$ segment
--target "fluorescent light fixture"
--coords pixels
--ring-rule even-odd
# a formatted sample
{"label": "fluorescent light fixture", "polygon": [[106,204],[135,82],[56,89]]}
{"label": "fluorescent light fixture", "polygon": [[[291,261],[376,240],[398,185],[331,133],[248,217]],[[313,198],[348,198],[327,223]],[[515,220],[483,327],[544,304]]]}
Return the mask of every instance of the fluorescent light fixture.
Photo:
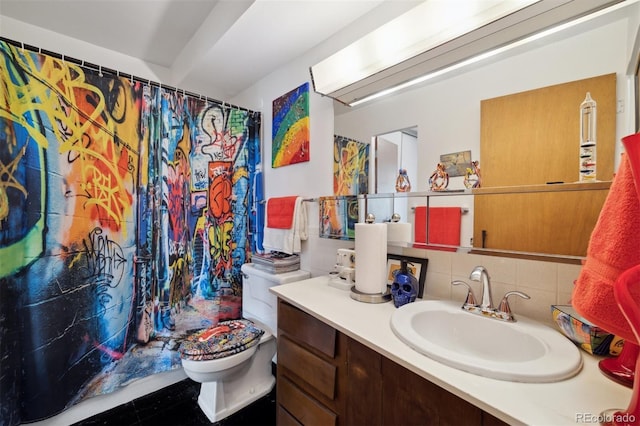
{"label": "fluorescent light fixture", "polygon": [[[404,83],[378,92],[353,102],[348,105],[352,106],[356,106],[410,87],[459,69],[473,64],[506,52],[510,50],[551,35],[567,29],[600,16],[606,13],[610,13],[617,6],[614,6],[591,14],[540,32],[502,47],[483,53],[434,72],[429,73]],[[626,6],[626,4],[617,4],[618,7]]]}
{"label": "fluorescent light fixture", "polygon": [[377,73],[426,51],[532,4],[538,0],[427,0],[407,12],[314,66],[315,85],[325,92],[331,92]]}
{"label": "fluorescent light fixture", "polygon": [[342,103],[354,106],[425,81],[506,51],[551,33],[564,29],[568,22],[605,9],[624,0],[425,0],[423,3],[310,68],[313,85],[316,92],[333,98]]}

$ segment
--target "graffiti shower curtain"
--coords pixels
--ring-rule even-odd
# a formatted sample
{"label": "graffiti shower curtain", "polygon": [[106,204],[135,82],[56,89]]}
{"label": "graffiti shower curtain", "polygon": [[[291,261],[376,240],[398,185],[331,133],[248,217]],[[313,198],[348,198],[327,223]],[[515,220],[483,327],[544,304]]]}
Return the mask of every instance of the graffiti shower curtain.
{"label": "graffiti shower curtain", "polygon": [[241,267],[250,251],[251,206],[256,167],[259,162],[259,114],[211,102],[113,75],[98,73],[68,62],[0,42],[0,313],[0,424],[12,425],[47,418],[90,396],[111,392],[137,378],[180,367],[177,349],[181,338],[220,319],[240,316]]}

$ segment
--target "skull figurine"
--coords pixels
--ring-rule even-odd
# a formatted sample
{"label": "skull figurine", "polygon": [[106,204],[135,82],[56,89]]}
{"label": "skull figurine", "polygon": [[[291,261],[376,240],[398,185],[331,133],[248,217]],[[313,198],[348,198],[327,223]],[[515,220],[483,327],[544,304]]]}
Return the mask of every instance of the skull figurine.
{"label": "skull figurine", "polygon": [[399,307],[408,303],[414,302],[417,296],[418,285],[417,280],[408,270],[406,266],[406,261],[402,260],[401,263],[401,268],[394,273],[394,280],[391,286],[391,291],[392,297],[395,307]]}

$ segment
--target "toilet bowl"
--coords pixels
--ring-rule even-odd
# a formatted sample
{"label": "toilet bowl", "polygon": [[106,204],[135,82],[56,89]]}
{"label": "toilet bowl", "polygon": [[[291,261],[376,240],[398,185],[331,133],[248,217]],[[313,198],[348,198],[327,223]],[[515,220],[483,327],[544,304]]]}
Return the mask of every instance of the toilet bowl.
{"label": "toilet bowl", "polygon": [[279,274],[273,274],[257,269],[251,264],[242,265],[243,278],[242,315],[249,329],[255,327],[263,332],[258,341],[252,340],[248,345],[240,345],[232,350],[230,356],[217,353],[218,349],[212,348],[209,354],[206,350],[198,352],[196,356],[185,356],[181,353],[182,365],[187,376],[201,385],[198,401],[199,406],[211,422],[217,422],[245,407],[271,392],[275,384],[272,366],[276,353],[277,315],[277,299],[268,289],[273,286],[306,279],[310,277],[309,273],[301,270]]}

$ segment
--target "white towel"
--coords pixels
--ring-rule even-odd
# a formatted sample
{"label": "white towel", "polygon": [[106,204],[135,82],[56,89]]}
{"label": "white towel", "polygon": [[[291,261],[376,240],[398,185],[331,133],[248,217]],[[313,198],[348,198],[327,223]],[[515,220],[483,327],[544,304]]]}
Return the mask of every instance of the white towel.
{"label": "white towel", "polygon": [[[301,253],[301,241],[306,241],[308,237],[307,218],[306,204],[303,201],[303,197],[297,197],[295,202],[293,222],[290,229],[284,229],[268,228],[265,223],[263,246],[266,250],[283,252],[289,254]],[[265,216],[268,217],[269,212],[267,207]]]}

